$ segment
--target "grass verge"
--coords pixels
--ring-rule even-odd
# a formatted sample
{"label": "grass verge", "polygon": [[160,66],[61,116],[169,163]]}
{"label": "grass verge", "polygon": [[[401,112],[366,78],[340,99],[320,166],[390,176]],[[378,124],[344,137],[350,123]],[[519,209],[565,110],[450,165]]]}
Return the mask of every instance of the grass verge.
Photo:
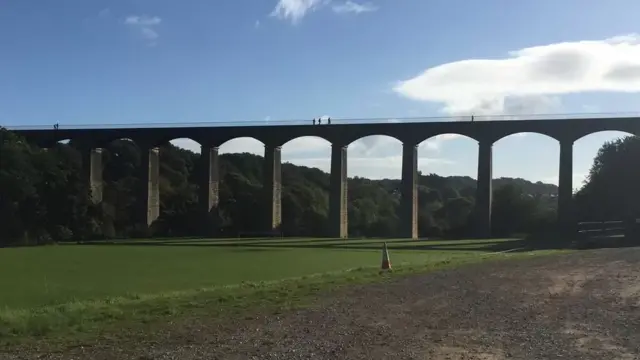
{"label": "grass verge", "polygon": [[204,315],[217,318],[238,315],[257,310],[281,311],[308,305],[321,292],[347,285],[386,281],[404,275],[421,273],[491,260],[519,259],[558,253],[560,251],[540,251],[528,253],[485,254],[466,258],[453,258],[420,265],[407,265],[398,267],[391,273],[380,274],[377,268],[364,267],[343,271],[275,281],[247,282],[239,284],[149,295],[135,295],[97,300],[76,302],[59,305],[17,310],[0,310],[0,344],[11,346],[42,340],[55,346],[107,336],[126,336],[127,330],[164,323],[180,317]]}

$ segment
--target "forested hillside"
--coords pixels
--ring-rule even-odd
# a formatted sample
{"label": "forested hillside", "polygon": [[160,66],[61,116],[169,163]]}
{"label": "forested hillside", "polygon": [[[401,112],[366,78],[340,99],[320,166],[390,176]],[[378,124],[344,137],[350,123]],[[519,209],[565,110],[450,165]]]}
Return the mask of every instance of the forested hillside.
{"label": "forested hillside", "polygon": [[[10,132],[1,129],[2,146],[0,160],[0,215],[3,221],[1,243],[44,243],[54,241],[131,237],[136,236],[135,211],[137,203],[146,200],[137,197],[136,186],[140,155],[136,146],[127,140],[116,141],[103,151],[104,201],[99,205],[92,205],[88,200],[88,188],[82,177],[80,153],[70,144],[60,144],[49,150],[36,148]],[[199,154],[168,145],[161,148],[161,217],[154,229],[156,236],[198,236],[200,229],[197,208],[198,195],[195,177],[199,168]],[[221,156],[221,177],[220,198],[221,236],[235,236],[239,233],[263,230],[263,205],[260,201],[262,184],[262,157],[250,154],[229,154]],[[462,237],[471,235],[470,218],[474,202],[475,180],[468,177],[446,177],[431,174],[419,176],[419,229],[421,236],[439,236]],[[494,179],[493,231],[495,235],[506,235],[517,232],[530,232],[551,227],[555,219],[557,186],[518,179]],[[329,174],[313,168],[283,164],[283,231],[286,236],[325,236],[327,227]],[[399,180],[374,180],[354,178],[349,180],[349,233],[351,237],[398,237]],[[578,195],[583,217],[596,217],[595,213],[588,211],[600,201],[595,199],[609,191],[619,191],[621,178],[614,175],[617,162],[640,158],[636,139],[629,138],[623,142],[605,145],[592,171],[591,181]],[[615,216],[616,208],[612,199],[611,209],[597,206],[600,212]],[[640,176],[637,171],[628,174],[636,177],[627,181],[638,183]],[[616,147],[625,148],[624,160]]]}

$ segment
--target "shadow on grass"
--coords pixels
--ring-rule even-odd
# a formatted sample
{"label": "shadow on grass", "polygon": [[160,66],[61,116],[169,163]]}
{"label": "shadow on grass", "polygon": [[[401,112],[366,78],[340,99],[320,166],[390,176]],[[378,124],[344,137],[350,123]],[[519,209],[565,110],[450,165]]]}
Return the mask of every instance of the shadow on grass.
{"label": "shadow on grass", "polygon": [[[411,242],[417,240],[405,239],[351,239],[329,238],[311,238],[307,239],[293,238],[288,239],[284,238],[264,238],[244,239],[241,238],[237,239],[175,239],[171,240],[165,239],[124,240],[108,241],[90,241],[84,242],[80,245],[93,245],[148,246],[191,246],[195,247],[199,246],[216,247],[248,247],[252,246],[261,247],[299,247],[303,248],[324,247],[330,247],[348,245],[355,245],[380,244],[383,242],[390,244],[394,243]],[[427,241],[439,242],[443,240],[418,240],[422,242]]]}
{"label": "shadow on grass", "polygon": [[[526,252],[540,250],[587,249],[629,247],[640,246],[640,239],[612,238],[594,238],[577,241],[569,240],[550,235],[544,236],[537,235],[521,239],[505,240],[479,240],[475,243],[464,240],[457,241],[451,240],[444,244],[429,244],[429,242],[442,242],[442,240],[421,240],[399,239],[386,240],[389,249],[407,251],[453,251],[476,252]],[[214,239],[208,240],[204,239],[188,240],[183,242],[179,240],[168,241],[164,240],[157,241],[149,240],[141,241],[89,242],[85,245],[127,246],[151,246],[158,247],[162,246],[177,247],[206,247],[239,248],[233,251],[272,251],[280,249],[306,249],[381,250],[383,239],[365,241],[359,240],[329,239],[293,239],[289,240],[277,239],[259,239],[244,241],[224,240]]]}
{"label": "shadow on grass", "polygon": [[282,249],[272,248],[236,248],[238,249],[233,249],[230,251],[235,252],[270,252],[279,251]]}
{"label": "shadow on grass", "polygon": [[[314,240],[282,241],[275,242],[271,241],[237,242],[229,241],[224,243],[206,242],[186,242],[142,241],[85,243],[85,245],[103,246],[139,246],[168,247],[214,247],[227,248],[252,249],[256,251],[282,249],[332,249],[355,250],[380,250],[384,241],[387,243],[389,249],[397,250],[420,251],[432,250],[441,251],[481,251],[494,252],[496,248],[510,249],[518,247],[517,240],[506,240],[484,241],[480,243],[471,243],[467,240],[462,240],[457,245],[454,240],[446,244],[438,244],[430,245],[422,240],[396,239],[386,241],[382,239],[366,241],[357,240],[315,239]],[[442,242],[442,240],[431,240],[431,242]],[[417,241],[417,244],[410,244]]]}

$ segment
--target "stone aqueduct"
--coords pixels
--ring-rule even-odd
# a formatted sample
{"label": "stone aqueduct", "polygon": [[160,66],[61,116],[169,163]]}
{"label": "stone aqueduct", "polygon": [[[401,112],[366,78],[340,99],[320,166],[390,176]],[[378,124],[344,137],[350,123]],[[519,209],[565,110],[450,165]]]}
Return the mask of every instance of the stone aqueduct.
{"label": "stone aqueduct", "polygon": [[476,233],[477,237],[489,237],[491,232],[492,176],[492,146],[499,139],[517,133],[538,133],[556,139],[560,145],[558,208],[559,224],[569,230],[573,225],[572,197],[573,143],[582,137],[599,131],[621,131],[640,136],[640,118],[632,117],[609,118],[479,121],[347,124],[247,126],[124,128],[18,129],[14,131],[33,143],[46,148],[63,139],[72,139],[83,154],[84,171],[92,192],[92,200],[98,204],[102,199],[102,160],[101,149],[116,139],[131,139],[138,145],[143,155],[140,175],[143,180],[140,191],[148,198],[146,207],[139,210],[140,222],[149,227],[159,216],[159,146],[177,138],[189,138],[201,144],[204,163],[208,165],[199,178],[199,199],[204,222],[213,221],[210,215],[216,211],[218,204],[219,175],[218,147],[227,141],[241,137],[251,137],[265,143],[264,197],[269,213],[265,223],[265,231],[278,229],[281,223],[281,146],[291,140],[305,136],[321,137],[331,143],[330,208],[329,220],[331,237],[347,238],[347,147],[354,141],[370,135],[388,135],[403,143],[401,202],[401,220],[404,237],[418,238],[417,210],[418,144],[427,139],[444,134],[458,134],[475,140],[479,143],[477,187],[475,215]]}

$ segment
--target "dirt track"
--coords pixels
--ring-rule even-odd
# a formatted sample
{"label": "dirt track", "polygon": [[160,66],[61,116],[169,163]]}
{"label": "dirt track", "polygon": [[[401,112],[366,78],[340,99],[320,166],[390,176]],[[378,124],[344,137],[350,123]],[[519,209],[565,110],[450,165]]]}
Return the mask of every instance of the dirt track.
{"label": "dirt track", "polygon": [[640,359],[640,248],[587,251],[515,262],[502,262],[483,264],[407,278],[388,284],[368,285],[350,289],[320,300],[316,307],[277,316],[273,315],[224,323],[204,319],[174,326],[172,331],[158,334],[155,341],[142,344],[114,343],[105,342],[91,347],[70,349],[67,353],[45,355],[39,359],[181,359],[452,359],[480,359],[484,360],[519,359]]}

